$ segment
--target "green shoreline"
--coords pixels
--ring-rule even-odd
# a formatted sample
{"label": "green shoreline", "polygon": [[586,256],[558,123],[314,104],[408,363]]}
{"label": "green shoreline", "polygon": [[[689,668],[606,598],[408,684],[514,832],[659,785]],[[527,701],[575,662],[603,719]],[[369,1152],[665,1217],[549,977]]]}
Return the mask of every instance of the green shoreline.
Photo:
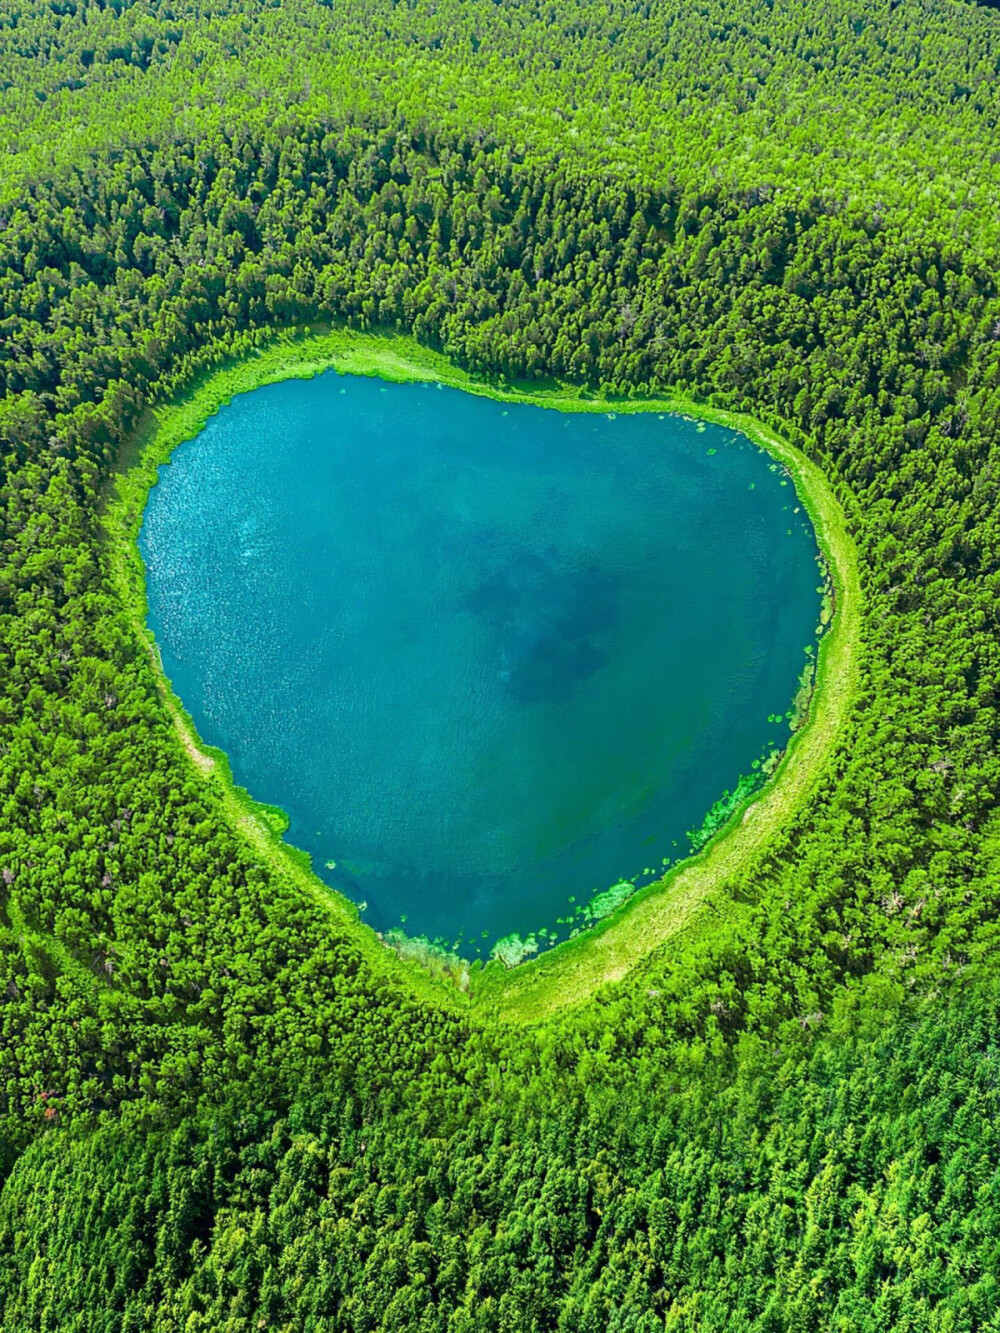
{"label": "green shoreline", "polygon": [[[431,1001],[467,1005],[461,991],[471,986],[473,1009],[485,1008],[511,1020],[534,1021],[585,1002],[601,986],[613,983],[666,941],[693,925],[715,887],[744,866],[805,803],[818,780],[851,707],[861,619],[857,559],[844,511],[821,469],[771,429],[743,415],[706,406],[678,393],[668,398],[611,399],[561,384],[508,387],[485,383],[403,334],[308,329],[279,337],[199,376],[186,392],[149,412],[112,476],[102,508],[111,574],[138,636],[150,652],[159,691],[188,758],[220,796],[224,814],[277,874],[291,875],[351,932],[372,963],[403,976]],[[608,917],[571,939],[511,970],[494,961],[481,970],[411,940],[401,955],[361,922],[357,908],[313,873],[308,856],[282,839],[287,820],[282,811],[259,803],[235,783],[225,754],[203,743],[164,674],[157,646],[146,624],[145,573],[137,544],[145,503],[160,466],[234,395],[289,378],[309,378],[330,368],[397,382],[433,381],[506,402],[525,403],[566,411],[679,413],[738,430],[785,466],[809,515],[833,585],[836,610],[819,646],[815,685],[807,720],[793,735],[773,778],[741,804],[701,852],[674,865],[664,877],[639,889]]]}

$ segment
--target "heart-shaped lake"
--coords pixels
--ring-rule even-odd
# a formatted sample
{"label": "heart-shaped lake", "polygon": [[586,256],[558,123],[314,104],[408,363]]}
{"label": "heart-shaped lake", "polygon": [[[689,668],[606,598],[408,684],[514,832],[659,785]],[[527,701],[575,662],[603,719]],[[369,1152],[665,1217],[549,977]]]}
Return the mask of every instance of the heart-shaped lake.
{"label": "heart-shaped lake", "polygon": [[238,397],[175,454],[151,492],[140,537],[153,628],[167,675],[205,740],[228,752],[235,778],[255,796],[289,812],[288,840],[311,853],[316,870],[330,885],[367,904],[365,920],[446,941],[471,958],[512,932],[560,939],[589,918],[581,910],[593,896],[622,881],[645,882],[687,852],[711,805],[788,739],[790,706],[816,641],[822,579],[813,529],[783,468],[739,433],[665,414],[561,413],[423,384],[400,385],[331,373],[310,381],[286,381]]}

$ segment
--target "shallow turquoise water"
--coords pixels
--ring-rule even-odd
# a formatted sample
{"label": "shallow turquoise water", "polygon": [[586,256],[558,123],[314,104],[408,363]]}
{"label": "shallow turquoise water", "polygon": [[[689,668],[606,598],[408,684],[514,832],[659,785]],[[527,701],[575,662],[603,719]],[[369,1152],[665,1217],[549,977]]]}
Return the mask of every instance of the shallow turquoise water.
{"label": "shallow turquoise water", "polygon": [[574,911],[598,892],[683,856],[710,805],[768,748],[788,740],[787,712],[816,634],[821,576],[813,530],[784,471],[740,434],[670,416],[575,414],[503,404],[437,386],[395,385],[330,372],[312,381],[289,381],[240,396],[176,453],[150,495],[139,544],[147,569],[150,616],[168,677],[204,739],[228,752],[237,782],[290,814],[289,841],[309,851],[322,878],[366,906],[366,921],[456,943],[468,957],[511,932],[567,934]]}

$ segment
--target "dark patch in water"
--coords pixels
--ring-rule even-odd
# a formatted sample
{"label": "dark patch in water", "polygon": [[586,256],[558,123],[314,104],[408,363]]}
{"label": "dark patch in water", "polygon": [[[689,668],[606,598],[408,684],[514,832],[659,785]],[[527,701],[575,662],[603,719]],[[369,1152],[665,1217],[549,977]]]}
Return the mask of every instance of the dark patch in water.
{"label": "dark patch in water", "polygon": [[580,685],[607,663],[608,651],[597,639],[617,625],[619,577],[593,566],[574,568],[561,565],[552,547],[540,552],[520,551],[504,569],[488,578],[466,600],[466,608],[484,619],[498,635],[500,642],[498,677],[518,703],[565,702]]}

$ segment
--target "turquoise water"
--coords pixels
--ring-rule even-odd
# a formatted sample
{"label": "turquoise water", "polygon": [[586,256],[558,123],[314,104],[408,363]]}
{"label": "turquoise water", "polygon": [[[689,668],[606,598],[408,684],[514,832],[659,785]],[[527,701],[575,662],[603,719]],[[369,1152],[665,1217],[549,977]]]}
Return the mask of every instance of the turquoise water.
{"label": "turquoise water", "polygon": [[798,678],[815,649],[822,577],[814,534],[790,480],[771,458],[734,431],[656,414],[570,414],[498,402],[431,385],[394,385],[330,372],[312,381],[287,381],[238,397],[174,455],[151,492],[139,543],[147,570],[150,619],[167,675],[205,740],[227,751],[237,782],[290,815],[288,841],[308,851],[325,881],[365,906],[364,920],[445,941],[472,957],[512,932],[565,937],[592,896],[625,879],[643,883],[686,852],[709,807],[771,748],[784,746]]}

